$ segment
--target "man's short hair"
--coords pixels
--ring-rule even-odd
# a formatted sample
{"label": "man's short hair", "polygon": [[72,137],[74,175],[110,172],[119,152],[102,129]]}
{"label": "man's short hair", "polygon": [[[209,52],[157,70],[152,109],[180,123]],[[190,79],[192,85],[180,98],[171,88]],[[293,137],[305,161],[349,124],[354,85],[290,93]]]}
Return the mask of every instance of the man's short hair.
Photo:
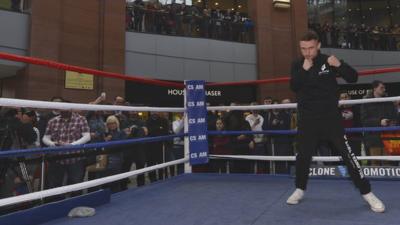
{"label": "man's short hair", "polygon": [[310,41],[315,40],[319,42],[320,40],[318,35],[315,31],[311,30],[307,31],[301,38],[300,41]]}
{"label": "man's short hair", "polygon": [[55,102],[64,102],[64,99],[62,97],[58,96],[53,96],[50,101]]}
{"label": "man's short hair", "polygon": [[375,80],[372,82],[372,86],[374,90],[376,88],[381,84],[385,84],[381,81],[379,80]]}
{"label": "man's short hair", "polygon": [[274,99],[270,96],[267,96],[263,99],[266,100],[272,100]]}
{"label": "man's short hair", "polygon": [[258,102],[251,102],[250,104],[251,106],[258,105]]}
{"label": "man's short hair", "polygon": [[120,98],[124,100],[125,100],[125,98],[119,95],[116,95],[114,98],[114,100],[118,100],[116,99]]}

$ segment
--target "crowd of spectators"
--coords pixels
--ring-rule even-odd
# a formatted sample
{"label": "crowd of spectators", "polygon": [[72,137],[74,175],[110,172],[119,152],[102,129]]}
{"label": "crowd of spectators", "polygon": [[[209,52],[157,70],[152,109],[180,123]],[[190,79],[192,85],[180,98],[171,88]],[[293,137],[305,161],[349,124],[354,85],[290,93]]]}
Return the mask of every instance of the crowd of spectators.
{"label": "crowd of spectators", "polygon": [[254,24],[245,14],[229,9],[225,10],[213,9],[204,9],[194,5],[179,4],[175,3],[167,5],[163,5],[157,2],[144,2],[141,0],[137,0],[126,7],[126,29],[138,32],[194,37],[198,37],[248,43],[254,43]]}
{"label": "crowd of spectators", "polygon": [[368,26],[364,24],[356,25],[358,24],[350,24],[345,27],[327,23],[322,25],[318,23],[309,24],[310,28],[316,31],[321,38],[322,47],[343,48],[349,49],[370,50],[392,51],[396,51],[400,50],[400,27],[397,23],[392,26]]}
{"label": "crowd of spectators", "polygon": [[9,11],[20,12],[29,12],[30,10],[31,0],[0,0],[0,9],[11,10]]}
{"label": "crowd of spectators", "polygon": [[[91,112],[55,110],[50,111],[36,110],[35,111],[22,108],[3,108],[1,116],[0,141],[2,150],[63,146],[113,141],[173,134],[183,134],[184,122],[181,114],[163,113],[149,113],[147,117],[140,116],[138,112],[103,111]],[[84,181],[86,173],[89,180],[129,171],[134,167],[138,169],[181,158],[184,156],[183,138],[173,138],[173,140],[139,144],[132,144],[81,151],[77,153],[58,153],[46,156],[46,173],[45,188],[52,188]],[[208,117],[208,130],[228,131],[294,130],[297,126],[297,112],[288,108],[284,110],[274,109],[258,111],[209,111]],[[296,152],[296,141],[293,135],[241,134],[237,135],[217,135],[209,136],[209,154],[227,155],[258,155],[293,156]],[[0,181],[1,197],[16,195],[39,189],[40,169],[41,156],[31,156],[0,160]],[[399,124],[400,104],[386,103],[374,103],[361,106],[341,106],[343,125],[348,128],[353,127],[368,127],[391,126]],[[266,173],[289,174],[292,162],[279,162],[239,160],[223,160],[211,159],[207,165],[193,167],[193,172],[240,173]],[[128,179],[102,186],[109,188],[114,192],[124,190],[133,185],[140,186],[172,176],[183,173],[183,164],[137,176],[134,180]],[[367,155],[385,155],[380,133],[363,133],[348,135],[349,144],[357,155],[361,155],[363,145]],[[372,85],[372,90],[365,98],[385,97],[385,84],[376,80]],[[324,156],[336,155],[327,143],[320,143],[317,153]],[[270,104],[291,103],[290,99],[277,100],[267,97],[262,104]],[[110,104],[117,105],[129,105],[122,96],[116,96]],[[105,104],[105,96],[103,95],[90,104]],[[52,97],[53,102],[69,102],[59,97]],[[344,100],[349,99],[348,93],[341,93],[340,98]],[[382,162],[372,161],[370,165],[379,166]],[[28,176],[24,175],[22,164],[17,162],[22,162]],[[88,191],[96,190],[101,187],[95,187]],[[58,196],[54,199],[64,198],[66,196]],[[82,192],[68,194],[72,196]],[[259,104],[254,101],[251,105]]]}

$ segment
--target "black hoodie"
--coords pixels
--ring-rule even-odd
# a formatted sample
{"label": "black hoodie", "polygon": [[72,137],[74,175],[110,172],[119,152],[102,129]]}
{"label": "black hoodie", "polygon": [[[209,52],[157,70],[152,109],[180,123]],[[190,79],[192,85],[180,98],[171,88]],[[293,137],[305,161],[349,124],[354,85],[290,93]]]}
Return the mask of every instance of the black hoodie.
{"label": "black hoodie", "polygon": [[335,67],[329,66],[327,60],[329,56],[319,53],[313,61],[313,66],[307,71],[303,69],[304,58],[298,60],[292,63],[291,74],[290,87],[296,94],[298,105],[298,110],[299,120],[306,119],[327,119],[340,118],[338,106],[339,95],[337,79],[335,78],[340,77],[349,83],[355,83],[359,77],[357,71],[342,61],[340,67]]}

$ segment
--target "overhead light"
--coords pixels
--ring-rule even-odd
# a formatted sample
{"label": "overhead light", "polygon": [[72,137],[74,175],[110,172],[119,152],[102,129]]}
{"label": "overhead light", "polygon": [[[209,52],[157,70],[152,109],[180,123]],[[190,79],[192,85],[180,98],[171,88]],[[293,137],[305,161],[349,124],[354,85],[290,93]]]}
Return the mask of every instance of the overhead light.
{"label": "overhead light", "polygon": [[230,9],[233,11],[236,9],[232,8]]}
{"label": "overhead light", "polygon": [[290,8],[291,2],[290,0],[273,0],[273,6],[276,8]]}
{"label": "overhead light", "polygon": [[198,3],[201,3],[203,1],[201,0],[197,0]]}
{"label": "overhead light", "polygon": [[241,7],[242,9],[242,5],[238,5],[239,10]]}
{"label": "overhead light", "polygon": [[218,6],[220,4],[217,2],[215,2],[215,6]]}

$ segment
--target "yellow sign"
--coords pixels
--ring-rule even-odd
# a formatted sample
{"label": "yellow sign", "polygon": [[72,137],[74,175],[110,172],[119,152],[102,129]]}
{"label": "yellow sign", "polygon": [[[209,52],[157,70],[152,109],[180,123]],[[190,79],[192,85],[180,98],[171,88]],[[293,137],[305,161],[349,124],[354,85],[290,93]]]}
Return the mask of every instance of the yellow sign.
{"label": "yellow sign", "polygon": [[65,82],[65,88],[76,89],[93,90],[94,82],[94,80],[93,75],[89,74],[80,73],[71,71],[66,71]]}
{"label": "yellow sign", "polygon": [[276,8],[290,8],[291,2],[290,0],[273,0],[273,6]]}

